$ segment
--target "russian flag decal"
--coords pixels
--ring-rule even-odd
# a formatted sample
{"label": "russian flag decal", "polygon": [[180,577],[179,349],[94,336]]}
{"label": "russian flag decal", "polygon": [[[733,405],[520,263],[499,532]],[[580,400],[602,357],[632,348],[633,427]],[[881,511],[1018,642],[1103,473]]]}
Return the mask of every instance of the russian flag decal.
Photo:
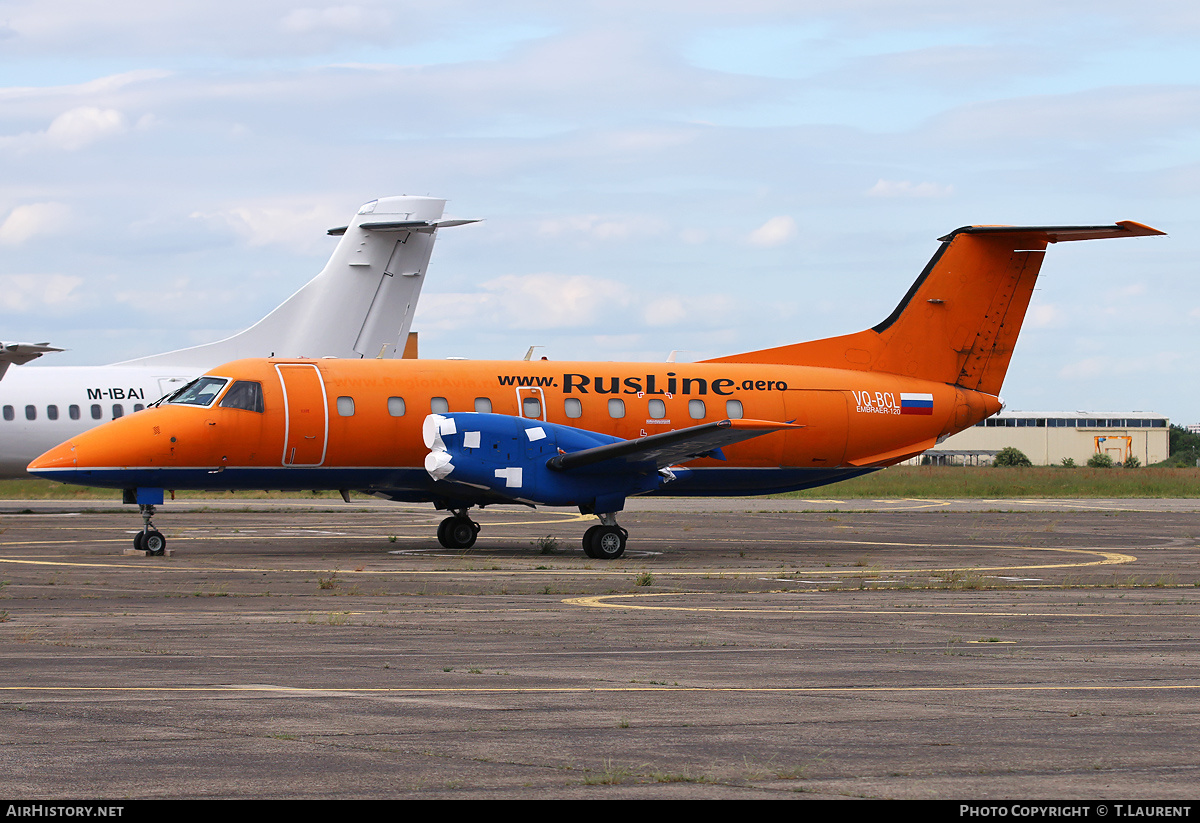
{"label": "russian flag decal", "polygon": [[929,393],[901,393],[901,406],[900,413],[903,415],[932,415],[933,409],[933,395]]}

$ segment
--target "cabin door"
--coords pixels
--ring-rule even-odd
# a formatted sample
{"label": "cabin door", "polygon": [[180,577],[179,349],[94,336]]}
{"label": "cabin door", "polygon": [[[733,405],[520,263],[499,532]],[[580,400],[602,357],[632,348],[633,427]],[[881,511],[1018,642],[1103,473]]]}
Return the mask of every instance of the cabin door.
{"label": "cabin door", "polygon": [[313,364],[277,364],[276,369],[280,377],[284,393],[286,423],[282,464],[286,466],[317,466],[324,462],[328,425],[328,410],[326,394],[319,370]]}

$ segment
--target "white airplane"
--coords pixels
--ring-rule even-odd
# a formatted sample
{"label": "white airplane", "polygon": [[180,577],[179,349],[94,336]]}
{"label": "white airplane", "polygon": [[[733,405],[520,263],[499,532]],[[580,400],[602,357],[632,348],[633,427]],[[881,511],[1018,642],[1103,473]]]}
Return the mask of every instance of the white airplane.
{"label": "white airplane", "polygon": [[244,331],[220,341],[103,366],[7,368],[12,364],[23,364],[49,351],[62,351],[44,344],[0,344],[0,477],[27,477],[25,468],[37,455],[89,428],[142,409],[220,363],[245,357],[386,358],[402,353],[438,229],[478,221],[443,218],[445,199],[402,196],[378,199],[365,204],[346,227],[330,229],[329,234],[342,237],[323,271],[260,321]]}

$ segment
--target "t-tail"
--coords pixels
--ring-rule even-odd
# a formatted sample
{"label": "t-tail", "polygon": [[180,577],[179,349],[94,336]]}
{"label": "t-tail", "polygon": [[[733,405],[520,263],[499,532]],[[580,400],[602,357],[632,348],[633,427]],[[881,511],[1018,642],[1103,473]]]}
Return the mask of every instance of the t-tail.
{"label": "t-tail", "polygon": [[389,358],[403,352],[438,229],[478,221],[443,219],[445,200],[427,197],[403,196],[373,200],[362,207],[347,226],[328,230],[341,238],[324,270],[254,326],[221,341],[127,361],[117,365],[207,369],[215,364],[245,357],[289,357]]}
{"label": "t-tail", "polygon": [[975,226],[960,228],[940,239],[942,244],[892,314],[874,327],[857,333],[713,359],[704,362],[753,363],[815,366],[895,374],[945,383],[991,395],[998,395],[1049,243],[1102,238],[1162,235],[1161,231],[1127,220],[1114,225],[1088,226]]}

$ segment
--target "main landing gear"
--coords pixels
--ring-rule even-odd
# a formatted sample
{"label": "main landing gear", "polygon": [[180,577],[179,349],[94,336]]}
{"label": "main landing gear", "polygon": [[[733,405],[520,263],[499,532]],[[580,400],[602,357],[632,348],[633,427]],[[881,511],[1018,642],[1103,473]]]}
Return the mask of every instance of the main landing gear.
{"label": "main landing gear", "polygon": [[139,511],[143,520],[143,529],[135,534],[134,541],[134,550],[143,551],[152,556],[163,556],[165,551],[166,543],[165,537],[153,527],[151,520],[155,512],[155,506],[148,504],[139,504]]}
{"label": "main landing gear", "polygon": [[597,514],[602,523],[593,526],[586,531],[582,541],[584,551],[589,558],[610,560],[619,558],[624,554],[628,535],[628,531],[616,524],[615,513]]}
{"label": "main landing gear", "polygon": [[462,550],[469,549],[476,541],[481,526],[470,519],[467,513],[467,509],[454,510],[453,515],[443,520],[439,525],[437,534],[439,542],[444,548]]}

